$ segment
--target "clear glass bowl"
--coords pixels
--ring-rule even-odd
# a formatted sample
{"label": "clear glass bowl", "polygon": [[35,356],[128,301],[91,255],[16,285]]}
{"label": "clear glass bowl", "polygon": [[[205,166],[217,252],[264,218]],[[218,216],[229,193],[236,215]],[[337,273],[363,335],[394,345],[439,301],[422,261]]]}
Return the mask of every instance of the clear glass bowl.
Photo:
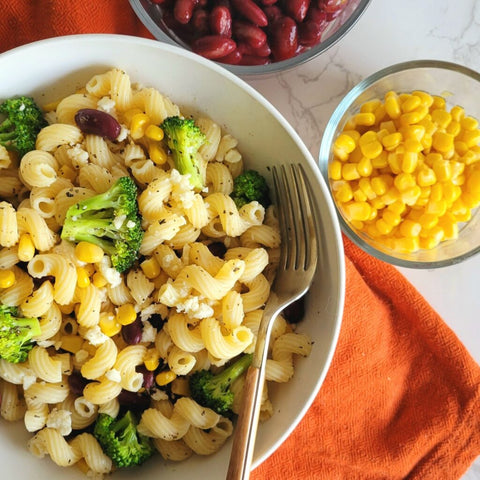
{"label": "clear glass bowl", "polygon": [[[352,28],[371,2],[371,0],[350,0],[349,4],[345,8],[340,15],[330,22],[328,27],[322,35],[322,41],[317,45],[294,57],[281,61],[271,63],[267,65],[251,66],[233,65],[218,63],[238,76],[248,76],[270,74],[288,70],[296,66],[304,63],[321,54],[340,40]],[[145,26],[157,40],[182,47],[190,50],[189,46],[176,36],[163,22],[160,7],[148,0],[129,0],[132,7],[135,12]]]}
{"label": "clear glass bowl", "polygon": [[[392,90],[398,93],[422,90],[431,94],[445,97],[448,108],[458,104],[464,108],[466,114],[480,120],[480,74],[468,68],[454,63],[432,60],[420,60],[397,64],[384,69],[366,78],[352,89],[343,99],[334,112],[327,125],[323,136],[319,154],[319,165],[324,177],[331,189],[328,172],[328,165],[333,159],[332,147],[336,138],[342,130],[348,118],[359,112],[361,105],[370,100],[378,98],[382,99],[385,93]],[[432,249],[421,249],[412,253],[404,253],[389,249],[365,233],[354,228],[346,219],[336,205],[341,227],[346,236],[368,253],[386,262],[402,267],[422,269],[442,267],[458,263],[480,252],[480,208],[475,209],[469,222],[460,224],[458,238],[441,242],[438,246]]]}

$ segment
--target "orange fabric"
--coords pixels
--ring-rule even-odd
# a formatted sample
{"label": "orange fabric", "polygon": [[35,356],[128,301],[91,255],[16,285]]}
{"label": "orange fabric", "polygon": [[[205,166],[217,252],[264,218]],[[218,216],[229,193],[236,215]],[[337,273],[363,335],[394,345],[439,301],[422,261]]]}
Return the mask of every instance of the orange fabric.
{"label": "orange fabric", "polygon": [[[252,473],[252,480],[349,480],[406,479],[439,480],[459,478],[480,452],[480,368],[470,356],[454,334],[406,279],[393,268],[365,254],[345,239],[347,279],[345,310],[338,346],[325,382],[313,405],[301,423],[278,451]],[[0,52],[33,41],[53,36],[82,33],[118,33],[152,37],[136,17],[127,0],[70,1],[66,0],[14,0],[4,3],[0,17]]]}

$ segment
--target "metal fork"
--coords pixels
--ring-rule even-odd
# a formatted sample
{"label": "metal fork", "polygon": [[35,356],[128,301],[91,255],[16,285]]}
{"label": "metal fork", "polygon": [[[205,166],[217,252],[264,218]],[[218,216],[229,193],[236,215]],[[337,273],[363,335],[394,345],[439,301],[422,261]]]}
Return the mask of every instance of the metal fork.
{"label": "metal fork", "polygon": [[272,168],[282,242],[280,260],[276,277],[271,294],[267,302],[260,325],[255,349],[251,365],[247,371],[241,407],[236,426],[226,480],[245,480],[249,478],[258,423],[260,406],[265,376],[265,369],[271,332],[274,321],[282,310],[305,294],[310,287],[316,269],[318,258],[318,242],[316,232],[316,222],[310,193],[303,168],[295,163]]}

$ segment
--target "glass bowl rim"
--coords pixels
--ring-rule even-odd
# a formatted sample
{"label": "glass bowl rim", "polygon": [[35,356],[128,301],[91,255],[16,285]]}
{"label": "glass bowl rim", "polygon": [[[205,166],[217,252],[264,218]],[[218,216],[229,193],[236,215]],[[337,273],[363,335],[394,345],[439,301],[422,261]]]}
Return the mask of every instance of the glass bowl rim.
{"label": "glass bowl rim", "polygon": [[355,85],[342,99],[335,109],[326,126],[321,141],[318,159],[319,168],[326,182],[334,204],[342,231],[355,244],[369,254],[385,262],[401,267],[416,269],[429,269],[446,267],[457,264],[480,253],[480,245],[463,254],[441,260],[425,261],[408,260],[387,253],[373,246],[358,235],[346,221],[338,208],[331,191],[328,175],[328,167],[331,147],[337,127],[350,106],[362,93],[377,82],[390,75],[415,69],[432,68],[451,71],[465,75],[480,83],[480,73],[463,65],[448,61],[428,59],[421,59],[397,63],[386,67],[371,74]]}

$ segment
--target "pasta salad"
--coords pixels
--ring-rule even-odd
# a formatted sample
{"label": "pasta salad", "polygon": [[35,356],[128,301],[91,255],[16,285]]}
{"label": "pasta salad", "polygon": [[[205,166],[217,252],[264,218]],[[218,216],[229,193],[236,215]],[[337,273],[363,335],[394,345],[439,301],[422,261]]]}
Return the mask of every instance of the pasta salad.
{"label": "pasta salad", "polygon": [[[91,478],[100,478],[125,465],[104,446],[98,427],[99,419],[121,419],[127,410],[135,415],[137,435],[152,447],[152,451],[171,461],[182,461],[194,454],[213,455],[231,435],[241,396],[243,375],[231,384],[232,402],[228,412],[212,409],[192,396],[191,379],[198,372],[209,371],[213,376],[254,350],[258,328],[275,274],[281,241],[274,207],[251,201],[238,208],[231,196],[236,178],[246,170],[236,139],[205,115],[193,118],[205,139],[196,153],[203,167],[204,188],[199,189],[175,167],[174,155],[160,126],[169,117],[185,118],[177,105],[159,90],[133,83],[126,72],[115,68],[93,76],[82,88],[52,104],[43,106],[48,123],[37,135],[35,149],[20,157],[0,145],[0,271],[11,279],[0,284],[0,305],[15,308],[21,317],[38,319],[40,329],[34,336],[25,360],[15,363],[0,357],[1,416],[7,421],[23,421],[31,437],[27,447],[37,457],[49,456],[56,464],[66,467],[77,466]],[[125,269],[115,268],[111,254],[87,241],[72,241],[61,234],[74,206],[105,193],[125,177],[135,185],[141,236],[135,261]],[[266,370],[266,380],[260,418],[266,421],[274,411],[267,392],[269,382],[287,382],[294,373],[294,354],[308,355],[312,346],[308,336],[295,332],[295,326],[280,316],[275,323]],[[78,126],[78,111],[106,113],[119,126],[110,137]]]}

